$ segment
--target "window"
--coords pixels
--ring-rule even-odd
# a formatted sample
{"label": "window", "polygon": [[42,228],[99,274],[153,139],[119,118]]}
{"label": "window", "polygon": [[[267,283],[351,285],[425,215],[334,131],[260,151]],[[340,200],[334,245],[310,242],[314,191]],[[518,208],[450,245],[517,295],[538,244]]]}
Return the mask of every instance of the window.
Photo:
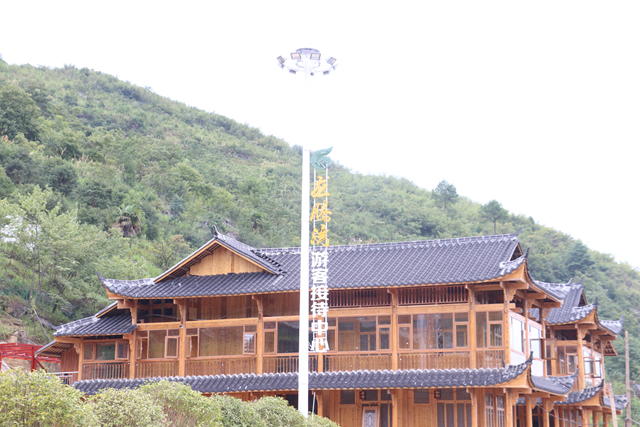
{"label": "window", "polygon": [[414,393],[414,404],[428,404],[429,402],[429,390],[414,390],[413,395]]}
{"label": "window", "polygon": [[399,349],[414,350],[443,349],[451,349],[455,347],[468,347],[468,313],[462,313],[455,314],[449,313],[443,313],[441,314],[419,314],[411,316],[398,316],[398,343]]}
{"label": "window", "polygon": [[355,404],[355,391],[351,390],[341,390],[340,393],[340,404],[351,405]]}
{"label": "window", "polygon": [[493,393],[487,392],[485,394],[485,407],[486,427],[495,427],[495,408],[494,397]]}
{"label": "window", "polygon": [[557,346],[557,370],[560,375],[572,374],[576,371],[578,363],[577,346],[572,345],[568,346]]}
{"label": "window", "polygon": [[139,300],[138,305],[138,319],[139,323],[175,322],[180,321],[177,305],[174,304],[172,299],[158,299],[154,300]]}
{"label": "window", "polygon": [[179,337],[180,333],[179,329],[173,329],[169,330],[161,330],[139,331],[137,334],[138,338],[136,342],[136,359],[152,359],[175,358],[179,357]]}
{"label": "window", "polygon": [[[346,317],[337,319],[337,329],[335,326],[335,319],[329,318],[328,342],[331,349],[339,351],[362,351],[360,352],[386,350],[390,350],[390,325],[391,323],[390,316],[370,316],[366,317]],[[337,333],[337,349],[335,346],[336,335]]]}
{"label": "window", "polygon": [[440,396],[437,400],[437,415],[438,427],[470,427],[472,422],[471,419],[471,398],[465,389],[438,389]]}
{"label": "window", "polygon": [[502,333],[503,329],[503,314],[500,310],[495,312],[476,312],[476,332],[477,348],[498,347],[503,347],[503,337]]}
{"label": "window", "polygon": [[524,354],[526,350],[525,343],[526,334],[525,333],[525,323],[519,319],[512,317],[510,318],[511,322],[511,349]]}
{"label": "window", "polygon": [[111,342],[84,343],[83,361],[107,361],[124,360],[128,359],[129,341],[119,341]]}

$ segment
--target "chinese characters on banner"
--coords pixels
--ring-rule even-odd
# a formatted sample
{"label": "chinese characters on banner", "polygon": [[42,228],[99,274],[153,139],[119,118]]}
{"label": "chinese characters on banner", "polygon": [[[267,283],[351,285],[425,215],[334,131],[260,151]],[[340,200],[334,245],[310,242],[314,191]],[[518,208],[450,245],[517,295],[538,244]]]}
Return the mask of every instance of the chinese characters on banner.
{"label": "chinese characters on banner", "polygon": [[[313,340],[310,344],[310,352],[325,352],[329,350],[327,338],[329,301],[328,276],[328,253],[327,249],[329,245],[328,224],[331,220],[331,212],[328,206],[328,199],[330,195],[328,191],[328,167],[331,162],[328,157],[321,157],[319,163],[317,155],[327,154],[331,149],[317,151],[312,158],[312,164],[314,168],[314,187],[311,193],[313,199],[313,209],[310,219],[313,223],[313,232],[311,238],[313,249],[311,253],[311,283],[310,292],[312,321],[311,328],[313,335]],[[317,169],[324,170],[324,176],[317,173]]]}

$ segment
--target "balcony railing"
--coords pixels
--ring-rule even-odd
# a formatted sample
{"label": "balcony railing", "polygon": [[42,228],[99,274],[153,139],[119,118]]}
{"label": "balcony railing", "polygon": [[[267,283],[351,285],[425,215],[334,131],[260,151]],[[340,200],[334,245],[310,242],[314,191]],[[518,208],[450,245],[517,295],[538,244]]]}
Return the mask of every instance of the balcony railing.
{"label": "balcony railing", "polygon": [[468,292],[463,285],[454,285],[452,286],[446,286],[411,288],[406,288],[400,289],[399,296],[399,305],[426,305],[439,304],[468,303]]}
{"label": "balcony railing", "polygon": [[479,368],[492,369],[496,369],[501,368],[505,366],[505,356],[503,350],[477,350],[476,355],[476,367]]}
{"label": "balcony railing", "polygon": [[[274,356],[272,357],[264,357],[263,362],[263,373],[285,373],[298,372],[298,356]],[[318,360],[316,355],[309,355],[309,372],[317,372],[318,368],[317,362]]]}
{"label": "balcony railing", "polygon": [[78,373],[79,372],[76,371],[72,372],[54,372],[53,374],[59,378],[60,378],[64,385],[70,385],[78,380]]}
{"label": "balcony railing", "polygon": [[82,365],[82,380],[99,379],[114,379],[129,378],[129,362],[113,362],[111,363],[86,363]]}
{"label": "balcony railing", "polygon": [[390,306],[391,302],[391,295],[384,289],[369,289],[365,290],[332,290],[329,294],[329,308],[365,307]]}
{"label": "balcony railing", "polygon": [[326,354],[324,357],[324,372],[352,371],[359,370],[388,370],[392,369],[392,356],[390,353],[382,354]]}
{"label": "balcony railing", "polygon": [[187,376],[208,375],[222,375],[247,374],[256,373],[256,357],[217,357],[219,358],[199,359],[187,359],[185,368]]}
{"label": "balcony railing", "polygon": [[161,377],[178,376],[178,360],[173,361],[137,361],[135,369],[135,378],[141,378]]}
{"label": "balcony railing", "polygon": [[437,351],[439,352],[419,353],[398,353],[398,370],[423,369],[465,369],[470,368],[470,356],[469,352],[463,352],[453,351],[449,352]]}

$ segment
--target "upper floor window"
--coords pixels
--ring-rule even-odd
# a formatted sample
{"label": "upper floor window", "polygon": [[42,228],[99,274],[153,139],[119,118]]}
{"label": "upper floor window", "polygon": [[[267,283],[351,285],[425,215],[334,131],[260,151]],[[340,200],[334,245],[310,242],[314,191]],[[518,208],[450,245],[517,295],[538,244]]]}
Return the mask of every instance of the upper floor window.
{"label": "upper floor window", "polygon": [[407,350],[448,349],[456,347],[468,347],[468,312],[454,314],[450,313],[403,315],[398,316],[398,345],[399,349]]}
{"label": "upper floor window", "polygon": [[493,312],[476,312],[476,342],[477,348],[499,347],[503,347],[503,315],[502,311],[497,311]]}
{"label": "upper floor window", "polygon": [[128,341],[118,341],[114,342],[86,343],[85,342],[83,350],[83,361],[99,361],[126,360],[129,356],[129,345]]}

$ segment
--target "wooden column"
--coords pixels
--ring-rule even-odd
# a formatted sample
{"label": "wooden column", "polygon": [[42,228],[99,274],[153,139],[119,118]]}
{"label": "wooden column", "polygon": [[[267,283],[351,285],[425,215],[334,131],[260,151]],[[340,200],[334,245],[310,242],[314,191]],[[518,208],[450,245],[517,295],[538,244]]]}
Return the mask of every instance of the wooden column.
{"label": "wooden column", "polygon": [[543,422],[543,427],[550,427],[550,423],[549,414],[553,406],[553,400],[550,401],[549,399],[544,399],[542,400],[542,404],[543,412],[542,410]]}
{"label": "wooden column", "polygon": [[466,284],[469,293],[468,297],[469,301],[469,337],[470,359],[470,369],[475,369],[477,364],[476,361],[477,346],[476,339],[476,325],[475,304],[475,300],[474,289],[473,285]]}
{"label": "wooden column", "polygon": [[499,282],[504,291],[504,299],[503,322],[503,329],[504,357],[504,361],[506,365],[511,364],[510,339],[510,319],[509,315],[510,311],[509,307],[510,299],[510,295],[508,286],[508,282]]}
{"label": "wooden column", "polygon": [[609,427],[610,419],[611,419],[611,415],[606,413],[603,413],[603,419],[604,427]]}
{"label": "wooden column", "polygon": [[[523,314],[525,318],[525,354],[528,359],[530,352],[530,342],[529,319],[529,314],[531,307],[530,299],[526,298],[526,293],[523,302],[524,306],[523,308],[524,312]],[[530,427],[532,426],[527,426]]]}
{"label": "wooden column", "polygon": [[578,380],[578,384],[579,390],[583,390],[585,387],[584,363],[583,346],[584,329],[577,325],[576,324],[578,341],[577,345],[578,359],[578,364],[579,372],[577,380]]}
{"label": "wooden column", "polygon": [[137,330],[134,330],[131,335],[131,339],[129,343],[129,379],[135,379],[136,355],[136,350]]}
{"label": "wooden column", "polygon": [[401,418],[400,417],[401,406],[399,403],[399,398],[398,394],[400,390],[396,389],[393,389],[389,391],[390,395],[391,393],[393,414],[392,415],[392,427],[400,427]]}
{"label": "wooden column", "polygon": [[262,296],[260,295],[252,295],[252,299],[256,300],[258,308],[258,320],[256,332],[256,374],[263,374],[264,343],[264,328],[263,313],[264,315]]}
{"label": "wooden column", "polygon": [[582,407],[581,406],[582,412],[582,423],[584,427],[590,427],[591,410],[586,409],[582,409]]}
{"label": "wooden column", "polygon": [[[478,394],[476,389],[468,389],[468,391],[471,397],[471,427],[478,427],[478,420],[479,416],[478,411],[477,394]],[[507,426],[509,427],[508,420],[507,422]]]}
{"label": "wooden column", "polygon": [[514,400],[514,395],[511,390],[507,389],[504,398],[504,421],[506,427],[513,427],[514,423],[513,422],[513,408],[515,404],[515,400],[517,400],[517,396]]}
{"label": "wooden column", "polygon": [[[392,289],[388,291],[391,295],[391,305],[392,309],[391,322],[391,335],[392,341],[391,345],[392,355],[392,370],[398,370],[398,341],[399,339],[398,322],[397,318],[398,314],[398,289]],[[394,413],[394,420],[395,418],[395,411]],[[336,335],[336,341],[338,338]],[[395,427],[398,424],[394,424]]]}
{"label": "wooden column", "polygon": [[83,368],[84,354],[84,339],[80,339],[82,340],[78,343],[73,343],[75,349],[78,354],[79,358],[78,369],[77,380],[80,381],[83,379],[83,371],[82,366]]}
{"label": "wooden column", "polygon": [[532,416],[533,408],[533,404],[531,398],[531,396],[525,396],[525,426],[528,427],[533,427],[533,420]]}
{"label": "wooden column", "polygon": [[324,407],[323,396],[323,392],[324,391],[320,390],[315,393],[315,397],[317,401],[317,415],[321,417],[324,417]]}
{"label": "wooden column", "polygon": [[599,424],[602,413],[598,411],[594,411],[593,414],[593,423],[594,425],[598,425]]}
{"label": "wooden column", "polygon": [[485,396],[485,389],[476,389],[476,403],[477,411],[478,427],[486,427],[486,419]]}
{"label": "wooden column", "polygon": [[180,341],[178,368],[178,376],[182,377],[186,376],[186,358],[188,346],[186,332],[187,306],[187,301],[185,298],[180,300],[176,301],[181,315],[180,332],[180,338],[179,343]]}

